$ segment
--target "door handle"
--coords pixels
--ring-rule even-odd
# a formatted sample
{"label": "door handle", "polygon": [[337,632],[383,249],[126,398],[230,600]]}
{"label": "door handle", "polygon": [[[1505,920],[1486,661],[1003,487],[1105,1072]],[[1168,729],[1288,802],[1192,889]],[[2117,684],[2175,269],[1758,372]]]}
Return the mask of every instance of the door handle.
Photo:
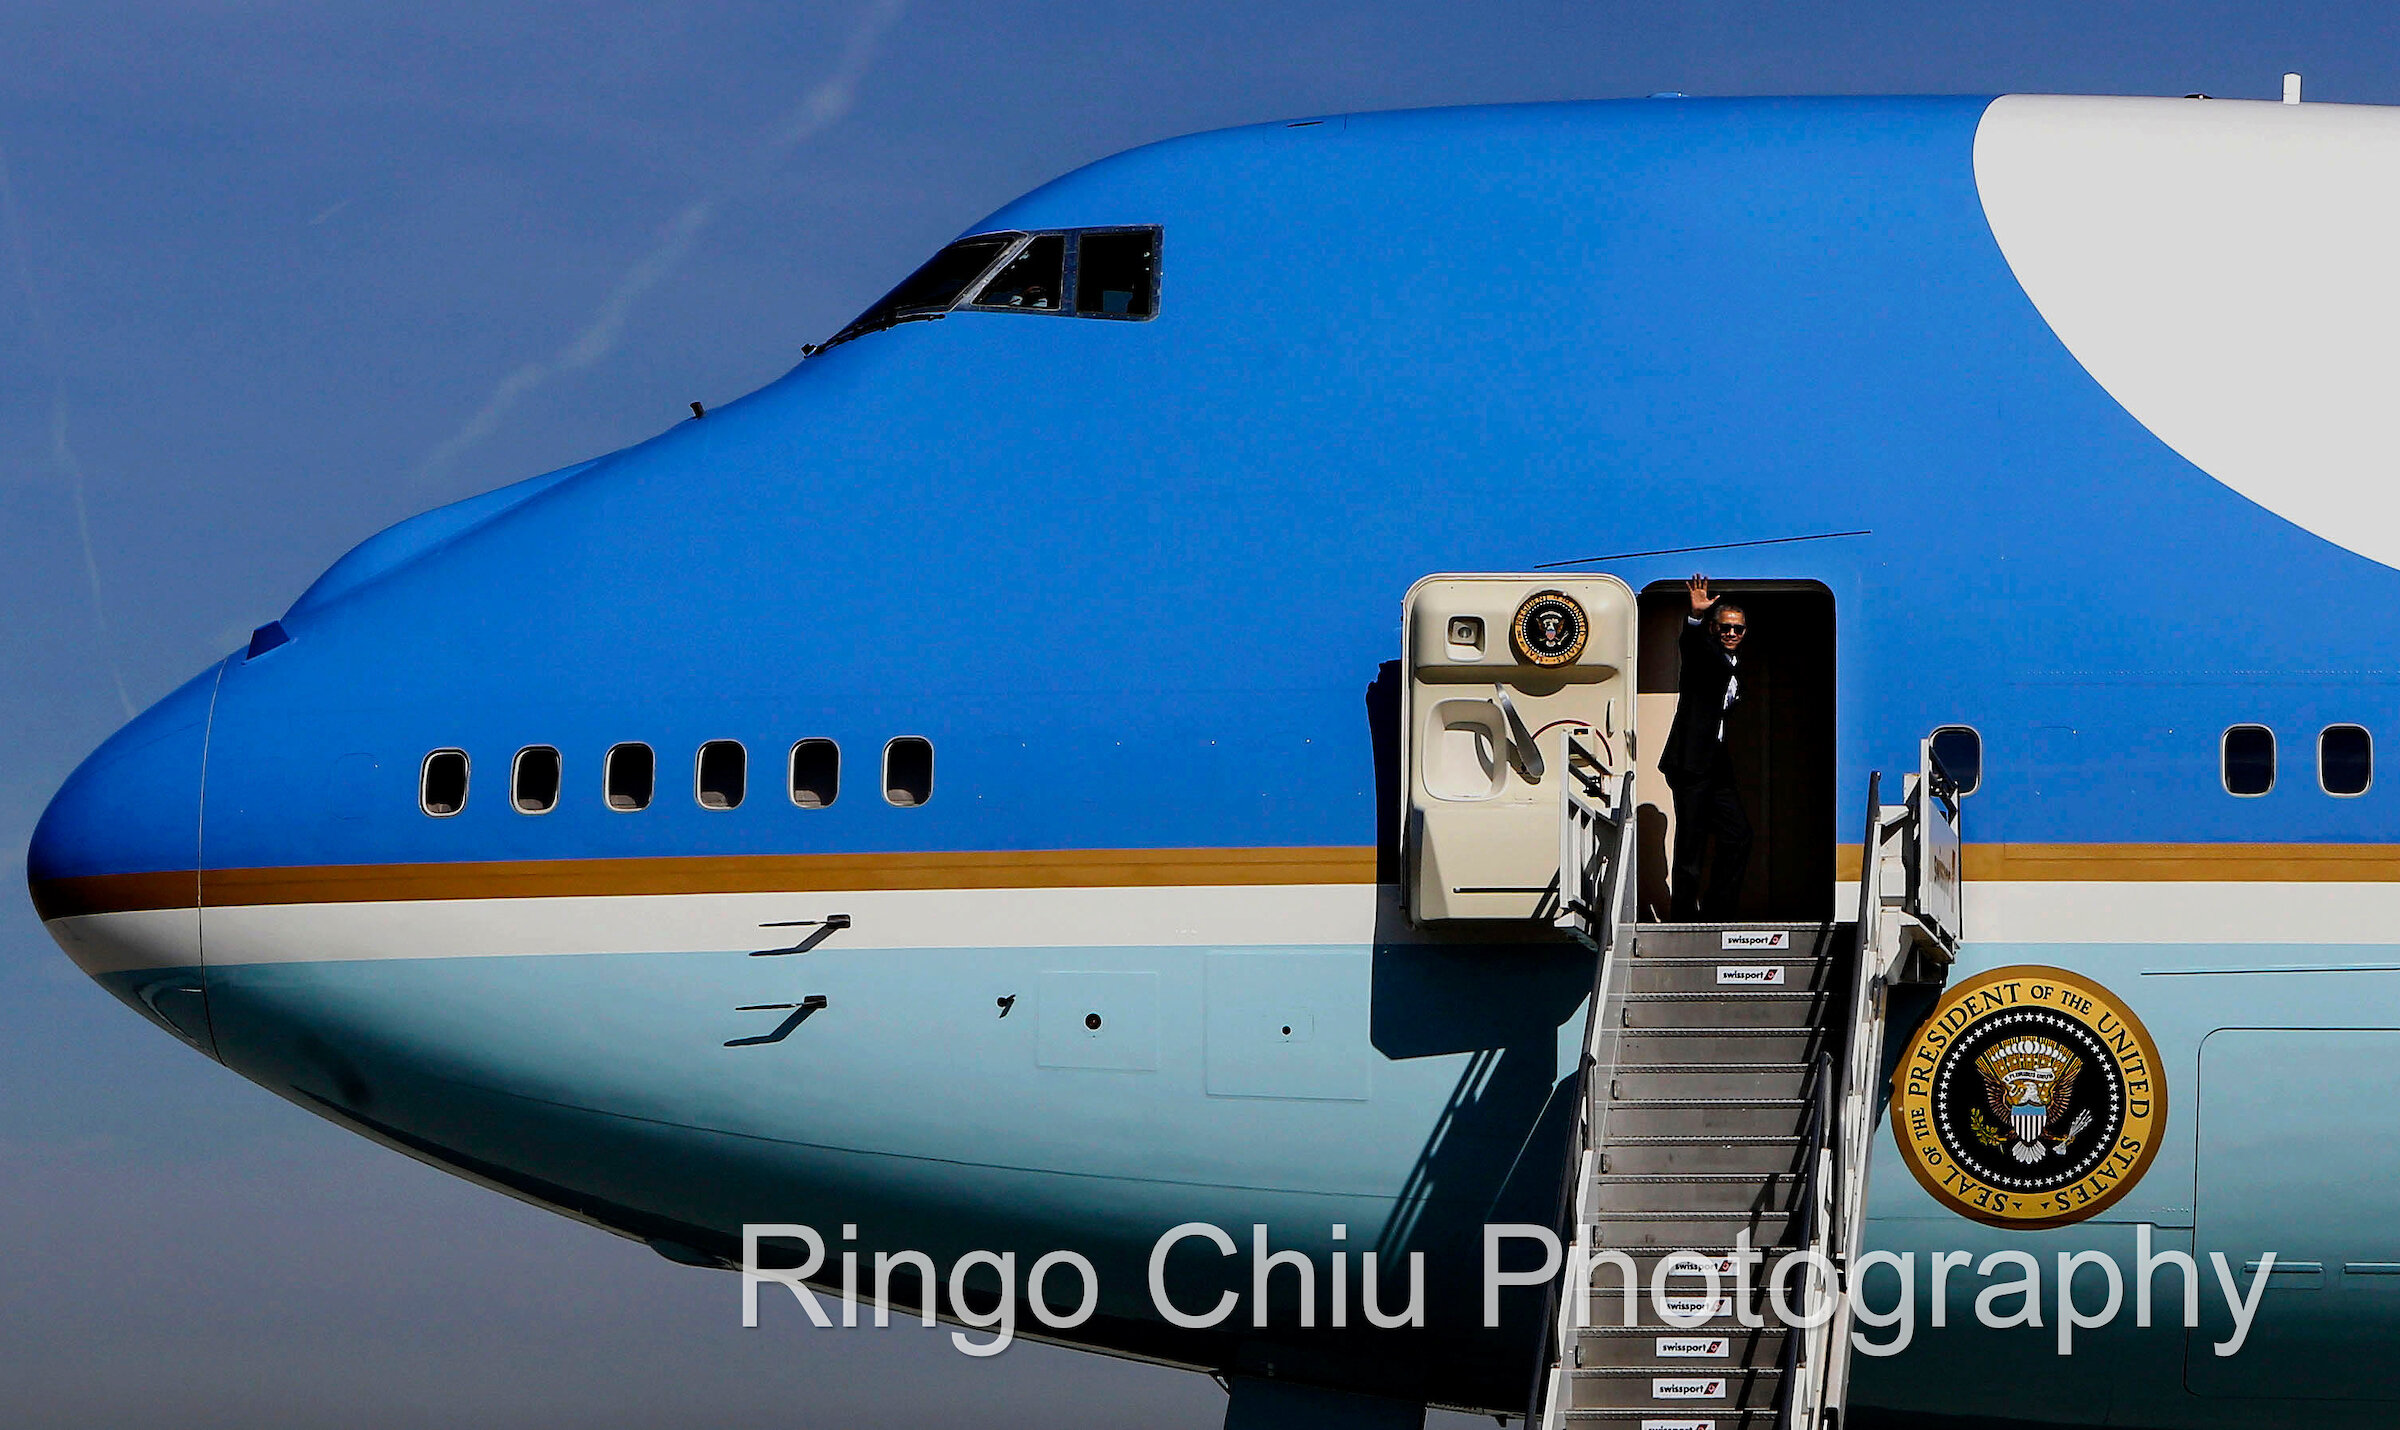
{"label": "door handle", "polygon": [[1505,688],[1496,684],[1494,702],[1502,712],[1510,734],[1510,743],[1517,753],[1519,766],[1530,780],[1541,780],[1547,769],[1535,743],[1535,738],[1513,704]]}

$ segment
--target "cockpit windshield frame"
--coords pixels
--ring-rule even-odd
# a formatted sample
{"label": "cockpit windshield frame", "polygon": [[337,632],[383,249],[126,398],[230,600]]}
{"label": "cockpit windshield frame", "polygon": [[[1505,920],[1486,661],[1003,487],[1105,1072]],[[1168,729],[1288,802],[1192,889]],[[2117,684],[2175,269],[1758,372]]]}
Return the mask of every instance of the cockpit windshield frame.
{"label": "cockpit windshield frame", "polygon": [[[815,351],[908,321],[940,317],[952,309],[968,292],[977,291],[998,266],[1008,261],[1021,248],[1026,235],[1012,230],[962,236],[946,246]],[[962,266],[960,259],[981,257],[972,269]]]}
{"label": "cockpit windshield frame", "polygon": [[[1007,256],[961,294],[957,307],[962,310],[1025,313],[1058,316],[1069,314],[1072,289],[1067,285],[1072,279],[1074,246],[1071,233],[1060,231],[1030,232],[1014,245]],[[1057,276],[1052,278],[1048,303],[1039,306],[1018,302],[983,301],[991,290],[1038,247],[1054,243],[1059,250]]]}
{"label": "cockpit windshield frame", "polygon": [[[962,236],[947,246],[825,343],[803,350],[809,356],[846,341],[902,323],[940,318],[954,312],[992,313],[1147,321],[1157,316],[1163,252],[1163,228],[1158,225],[1113,225],[1075,229],[990,231]],[[1125,312],[1086,307],[1079,301],[1082,242],[1089,237],[1149,234],[1147,291],[1136,294]],[[1046,307],[1014,302],[977,302],[989,285],[1038,244],[1055,241],[1061,246],[1061,273]],[[955,259],[975,254],[981,261],[970,271]]]}
{"label": "cockpit windshield frame", "polygon": [[[1079,317],[1125,322],[1150,321],[1157,316],[1163,276],[1163,228],[1159,225],[1111,225],[1074,230],[1069,249],[1067,281],[1072,299],[1067,310]],[[1091,238],[1144,233],[1151,236],[1144,290],[1129,295],[1134,299],[1131,311],[1117,312],[1084,306],[1083,247]]]}

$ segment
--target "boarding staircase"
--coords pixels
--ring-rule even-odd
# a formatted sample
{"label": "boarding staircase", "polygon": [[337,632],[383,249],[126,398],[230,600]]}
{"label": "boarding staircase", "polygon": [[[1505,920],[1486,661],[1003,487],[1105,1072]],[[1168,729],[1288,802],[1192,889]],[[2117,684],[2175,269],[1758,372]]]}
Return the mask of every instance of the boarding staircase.
{"label": "boarding staircase", "polygon": [[[1634,921],[1633,777],[1580,741],[1570,741],[1561,835],[1561,896],[1556,921],[1598,954],[1578,1122],[1562,1182],[1560,1234],[1567,1251],[1527,1416],[1545,1430],[1581,1423],[1701,1430],[1838,1430],[1846,1403],[1852,1272],[1863,1221],[1869,1146],[1879,1112],[1886,992],[1897,982],[1939,982],[1960,932],[1956,789],[1926,744],[1896,806],[1882,804],[1880,775],[1871,779],[1855,922],[1655,924]],[[1785,1257],[1813,1253],[1827,1272],[1792,1269],[1779,1307],[1768,1278]],[[1628,1268],[1637,1280],[1630,1323],[1622,1290]],[[1663,1301],[1650,1294],[1661,1262],[1669,1260]]]}

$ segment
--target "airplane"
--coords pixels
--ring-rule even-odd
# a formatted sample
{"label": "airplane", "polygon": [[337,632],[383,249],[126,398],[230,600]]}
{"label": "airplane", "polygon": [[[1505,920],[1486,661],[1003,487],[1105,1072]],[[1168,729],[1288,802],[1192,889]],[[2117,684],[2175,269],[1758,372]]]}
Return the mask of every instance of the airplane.
{"label": "airplane", "polygon": [[[984,218],[773,384],[628,448],[415,516],[344,554],[278,618],[108,739],[57,792],[27,853],[32,898],[58,944],[105,989],[224,1067],[383,1146],[700,1266],[742,1268],[771,1328],[816,1335],[786,1282],[924,1313],[974,1328],[1023,1299],[1015,1334],[1215,1374],[1233,1427],[1417,1425],[1428,1407],[1663,1430],[1795,1426],[2381,1426],[2399,1402],[2400,852],[2374,758],[2400,668],[2400,518],[2389,490],[2399,111],[2337,104],[2010,95],[1997,98],[1642,99],[1324,116],[1177,138],[1082,167]],[[1756,695],[1728,745],[1759,838],[1733,918],[1676,922],[1665,885],[1674,814],[1659,764],[1694,568],[1748,615]],[[1661,1256],[1816,1251],[1843,1293],[1816,1328]],[[1609,1251],[1686,1299],[1617,1322]],[[1880,1323],[1904,1288],[1928,1323],[1895,1355]],[[2103,1325],[2101,1258],[2121,1268],[2122,1311]],[[2049,1278],[2004,1307],[2000,1271]]]}

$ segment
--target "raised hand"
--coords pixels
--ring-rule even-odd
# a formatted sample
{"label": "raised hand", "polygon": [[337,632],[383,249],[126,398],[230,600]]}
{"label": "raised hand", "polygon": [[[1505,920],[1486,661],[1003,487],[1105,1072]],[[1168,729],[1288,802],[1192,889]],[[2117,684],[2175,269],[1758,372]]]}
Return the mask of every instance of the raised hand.
{"label": "raised hand", "polygon": [[1702,573],[1695,573],[1687,583],[1692,615],[1698,616],[1707,612],[1714,603],[1706,576]]}

